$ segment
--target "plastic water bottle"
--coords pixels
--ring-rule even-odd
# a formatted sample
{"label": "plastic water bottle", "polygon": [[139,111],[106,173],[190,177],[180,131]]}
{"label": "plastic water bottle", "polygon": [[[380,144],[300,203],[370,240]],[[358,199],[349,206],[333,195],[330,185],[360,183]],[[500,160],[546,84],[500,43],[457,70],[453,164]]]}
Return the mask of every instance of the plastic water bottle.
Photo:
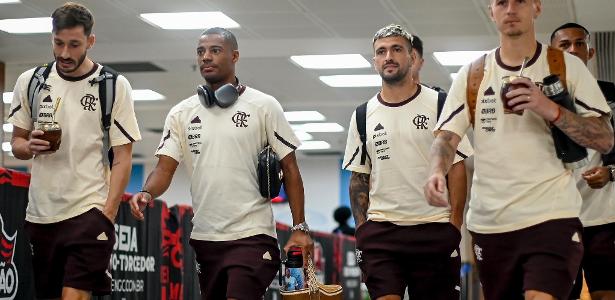
{"label": "plastic water bottle", "polygon": [[285,263],[286,268],[284,278],[284,287],[286,291],[293,291],[300,290],[305,288],[305,282],[303,266],[303,259],[302,252],[301,248],[297,247],[291,247],[287,254],[287,259]]}

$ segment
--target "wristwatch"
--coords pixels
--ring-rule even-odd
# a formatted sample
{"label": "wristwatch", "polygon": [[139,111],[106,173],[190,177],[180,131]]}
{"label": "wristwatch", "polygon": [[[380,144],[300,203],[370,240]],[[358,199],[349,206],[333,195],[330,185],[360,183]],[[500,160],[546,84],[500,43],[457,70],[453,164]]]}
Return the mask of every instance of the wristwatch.
{"label": "wristwatch", "polygon": [[298,231],[302,231],[309,235],[310,231],[308,224],[305,222],[303,222],[293,226],[290,230],[291,232]]}
{"label": "wristwatch", "polygon": [[615,181],[615,165],[608,165],[607,167],[609,171],[610,176],[610,180],[611,182]]}

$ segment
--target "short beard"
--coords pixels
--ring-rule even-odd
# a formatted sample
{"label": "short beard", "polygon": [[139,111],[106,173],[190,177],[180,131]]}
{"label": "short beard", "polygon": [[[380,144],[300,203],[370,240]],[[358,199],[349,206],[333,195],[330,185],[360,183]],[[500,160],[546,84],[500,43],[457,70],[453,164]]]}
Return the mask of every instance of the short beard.
{"label": "short beard", "polygon": [[397,85],[403,82],[406,77],[408,73],[408,70],[404,71],[400,71],[395,74],[387,75],[385,75],[384,72],[379,73],[381,77],[384,82],[390,85]]}
{"label": "short beard", "polygon": [[523,32],[519,29],[509,32],[505,32],[504,34],[509,37],[514,38],[519,37],[523,35]]}
{"label": "short beard", "polygon": [[[85,51],[83,55],[79,58],[75,65],[75,67],[69,70],[60,70],[64,73],[71,73],[75,71],[82,65],[85,60],[85,59],[87,56],[87,51]],[[57,62],[58,58],[58,57],[55,57],[55,58]],[[53,55],[55,56],[55,54]]]}

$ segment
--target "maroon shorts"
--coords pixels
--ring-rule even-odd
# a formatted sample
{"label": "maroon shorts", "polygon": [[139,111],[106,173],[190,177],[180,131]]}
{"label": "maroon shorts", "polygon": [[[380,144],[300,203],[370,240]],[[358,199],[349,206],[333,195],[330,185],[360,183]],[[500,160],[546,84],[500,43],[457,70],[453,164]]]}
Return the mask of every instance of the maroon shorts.
{"label": "maroon shorts", "polygon": [[109,271],[109,264],[112,251],[115,241],[115,232],[113,223],[98,209],[93,208],[88,211],[75,217],[55,223],[45,224],[26,222],[25,227],[29,234],[32,247],[36,297],[44,299],[61,297],[63,287],[69,287],[81,290],[90,291],[95,295],[108,295],[111,291],[111,275]]}
{"label": "maroon shorts", "polygon": [[615,276],[612,274],[615,269],[615,223],[610,223],[602,225],[586,227],[584,229],[584,237],[583,242],[585,251],[582,263],[582,269],[580,270],[570,299],[579,299],[582,287],[582,272],[584,272],[587,285],[590,292],[601,291],[615,291]]}
{"label": "maroon shorts", "polygon": [[190,244],[195,249],[202,300],[214,300],[232,298],[243,300],[260,300],[275,277],[280,265],[280,253],[276,239],[264,234],[231,241],[206,241],[190,239]]}
{"label": "maroon shorts", "polygon": [[582,225],[578,218],[552,220],[522,229],[510,232],[491,234],[480,234],[471,232],[473,239],[473,249],[479,272],[479,276],[486,300],[523,299],[524,290],[534,290],[547,293],[559,299],[566,299],[571,291],[583,254],[582,233]]}
{"label": "maroon shorts", "polygon": [[450,223],[430,223],[411,226],[401,226],[388,222],[381,222],[367,221],[356,230],[357,248],[357,260],[363,273],[365,282],[371,298],[375,299],[387,295],[398,295],[403,298],[406,286],[411,299],[458,300],[460,295],[460,264],[459,245],[461,238],[460,231]]}

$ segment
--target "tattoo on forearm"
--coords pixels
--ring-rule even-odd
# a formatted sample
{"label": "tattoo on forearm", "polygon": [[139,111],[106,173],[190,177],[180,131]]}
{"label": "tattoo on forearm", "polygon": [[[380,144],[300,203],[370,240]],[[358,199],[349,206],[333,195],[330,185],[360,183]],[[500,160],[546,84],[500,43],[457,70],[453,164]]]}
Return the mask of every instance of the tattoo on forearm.
{"label": "tattoo on forearm", "polygon": [[454,137],[454,133],[446,131],[442,131],[437,137],[434,141],[432,148],[432,159],[435,167],[442,170],[446,173],[452,164],[454,160],[455,154],[455,150],[451,145],[451,141]]}
{"label": "tattoo on forearm", "polygon": [[362,173],[352,172],[349,189],[351,206],[356,225],[360,225],[364,223],[367,219],[367,211],[369,207],[369,187],[370,175]]}
{"label": "tattoo on forearm", "polygon": [[592,118],[586,118],[564,109],[562,109],[562,117],[554,124],[575,142],[582,146],[594,149],[602,153],[608,152],[612,146],[613,140],[613,133],[609,127],[608,121],[606,117]]}

